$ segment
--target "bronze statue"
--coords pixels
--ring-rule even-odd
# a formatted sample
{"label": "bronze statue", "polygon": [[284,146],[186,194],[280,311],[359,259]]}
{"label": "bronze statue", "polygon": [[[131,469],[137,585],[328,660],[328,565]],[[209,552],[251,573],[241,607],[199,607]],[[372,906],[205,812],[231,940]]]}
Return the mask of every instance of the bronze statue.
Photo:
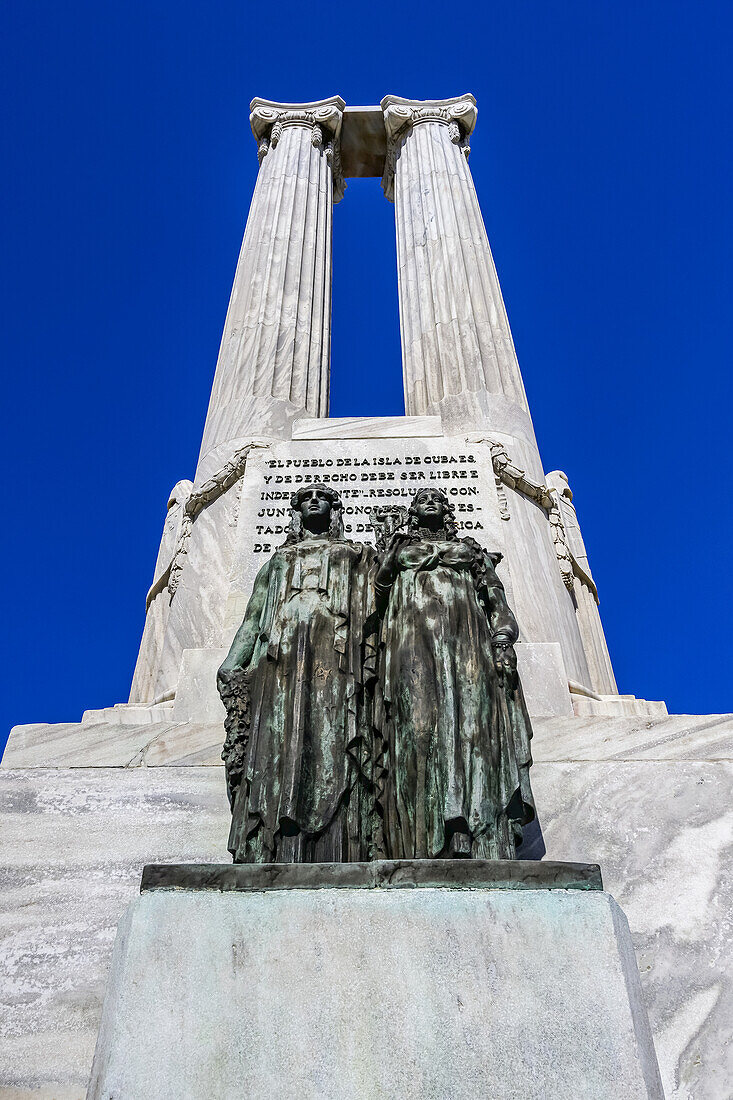
{"label": "bronze statue", "polygon": [[519,632],[495,568],[502,555],[483,550],[472,538],[458,538],[453,508],[443,491],[426,487],[417,493],[408,512],[407,530],[396,530],[381,561],[375,584],[377,600],[384,618],[382,673],[383,716],[381,721],[386,751],[386,769],[376,794],[383,814],[384,848],[388,858],[437,858],[441,857],[514,858],[522,827],[535,816],[529,780],[531,730],[517,674],[514,647]]}
{"label": "bronze statue", "polygon": [[245,616],[216,680],[227,711],[227,739],[224,752],[232,814],[229,847],[235,862],[343,862],[370,858],[370,800],[364,778],[364,765],[371,751],[363,686],[370,663],[364,652],[365,624],[370,613],[370,575],[375,552],[344,536],[341,499],[334,489],[313,483],[298,490],[291,499],[291,525],[285,541],[258,573]]}

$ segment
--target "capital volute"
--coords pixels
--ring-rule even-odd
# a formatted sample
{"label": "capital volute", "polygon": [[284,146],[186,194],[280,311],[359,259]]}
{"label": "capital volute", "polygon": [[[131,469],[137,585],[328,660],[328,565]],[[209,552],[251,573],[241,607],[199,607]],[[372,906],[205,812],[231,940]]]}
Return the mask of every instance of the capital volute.
{"label": "capital volute", "polygon": [[446,125],[450,139],[466,157],[470,152],[468,141],[475,126],[477,115],[476,99],[469,93],[462,96],[449,99],[423,101],[407,99],[389,94],[381,102],[387,140],[387,150],[382,186],[388,199],[393,200],[394,174],[397,155],[400,144],[416,125],[429,122]]}
{"label": "capital volute", "polygon": [[334,178],[334,201],[339,201],[343,194],[344,185],[340,170],[340,137],[345,103],[341,97],[335,96],[328,99],[306,103],[278,103],[258,98],[253,99],[250,105],[250,125],[258,147],[258,159],[261,164],[270,149],[276,148],[284,129],[289,126],[299,126],[309,130],[311,143],[315,147],[322,147],[332,169]]}
{"label": "capital volute", "polygon": [[406,99],[398,96],[388,95],[381,102],[387,136],[389,141],[396,141],[415,125],[422,122],[436,122],[450,126],[455,125],[459,128],[462,138],[469,138],[475,126],[477,115],[476,99],[471,93],[450,99],[422,101]]}

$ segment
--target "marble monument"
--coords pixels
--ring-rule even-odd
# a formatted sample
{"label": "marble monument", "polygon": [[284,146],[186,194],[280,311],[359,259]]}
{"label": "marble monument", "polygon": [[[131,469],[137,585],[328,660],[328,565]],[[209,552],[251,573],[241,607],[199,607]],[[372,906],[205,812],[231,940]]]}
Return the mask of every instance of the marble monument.
{"label": "marble monument", "polygon": [[[409,507],[420,489],[442,490],[464,534],[503,556],[495,568],[518,624],[517,661],[534,733],[532,787],[539,814],[517,854],[519,859],[602,863],[605,885],[630,919],[636,962],[622,915],[607,894],[538,882],[528,896],[549,948],[571,951],[571,929],[610,959],[607,994],[623,1025],[598,1062],[604,1069],[624,1061],[626,1095],[661,1095],[654,1068],[654,1047],[667,1100],[718,1100],[733,1076],[728,1039],[733,1010],[730,850],[733,716],[669,716],[664,703],[619,694],[598,609],[599,599],[567,475],[542,465],[502,296],[468,161],[478,111],[472,95],[431,102],[386,96],[380,106],[348,107],[340,97],[300,105],[253,99],[250,120],[260,167],[238,262],[195,472],[174,485],[168,500],[129,700],[59,725],[38,722],[13,728],[0,771],[0,818],[3,840],[3,922],[0,943],[0,1100],[30,1097],[76,1100],[86,1095],[117,923],[138,890],[144,864],[222,864],[231,815],[221,759],[225,711],[216,689],[216,676],[244,615],[257,571],[285,540],[291,496],[316,481],[340,494],[346,535],[372,552],[374,508]],[[328,417],[333,211],[352,177],[377,177],[395,211],[405,417]],[[433,951],[440,920],[459,957],[487,965],[499,917],[520,947],[529,936],[514,894],[485,878],[478,895],[434,881],[406,893],[370,890],[359,880],[326,906],[334,922],[358,929],[368,908],[374,910],[373,938],[382,951],[390,918],[403,921],[406,934],[395,947],[395,996],[416,944]],[[202,897],[170,885],[145,892],[126,916],[111,973],[145,965],[146,949],[124,937],[160,910],[175,925],[171,893],[193,925],[240,942],[242,926],[232,924],[232,898]],[[552,968],[519,985],[520,959],[506,957],[518,1001],[539,997],[548,1021],[553,1015]],[[322,885],[309,881],[297,918],[307,929],[324,923]],[[579,1006],[593,1006],[596,987],[579,954],[572,956]],[[425,1023],[462,1035],[462,1005],[452,1004]],[[273,920],[283,922],[298,900],[267,893]],[[446,916],[449,907],[480,931],[480,951]],[[333,1075],[328,1058],[315,1066],[311,1096]],[[193,995],[184,972],[170,975],[170,996]],[[109,1081],[122,1087],[135,1065],[114,1063]],[[263,907],[245,891],[247,917],[256,925]],[[100,1034],[118,1051],[109,1007]],[[485,990],[476,985],[469,1012],[483,1010]],[[518,1051],[506,1047],[501,1071],[510,1074]],[[449,1049],[437,1074],[455,1074]],[[606,1095],[602,1073],[587,1095]],[[275,948],[262,933],[259,960]],[[654,1046],[642,1028],[648,1010]],[[98,1053],[93,1081],[104,1080]],[[419,1033],[406,1036],[420,1055]],[[326,965],[338,972],[338,951]]]}

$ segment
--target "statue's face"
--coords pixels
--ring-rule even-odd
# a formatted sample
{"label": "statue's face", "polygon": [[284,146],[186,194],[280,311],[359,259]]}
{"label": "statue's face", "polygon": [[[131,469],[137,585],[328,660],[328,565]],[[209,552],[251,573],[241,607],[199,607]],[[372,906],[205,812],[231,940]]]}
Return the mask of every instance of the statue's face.
{"label": "statue's face", "polygon": [[433,490],[423,490],[418,496],[415,501],[413,508],[419,522],[428,521],[443,520],[445,513],[445,504],[438,492]]}
{"label": "statue's face", "polygon": [[300,499],[300,512],[304,520],[319,518],[324,518],[330,516],[331,508],[331,502],[329,498],[321,489],[304,490]]}

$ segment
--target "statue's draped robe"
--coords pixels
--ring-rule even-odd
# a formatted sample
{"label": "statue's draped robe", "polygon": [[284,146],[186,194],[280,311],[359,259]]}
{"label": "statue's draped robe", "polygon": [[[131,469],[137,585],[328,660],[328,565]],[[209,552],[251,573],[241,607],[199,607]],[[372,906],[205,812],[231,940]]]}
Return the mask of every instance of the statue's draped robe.
{"label": "statue's draped robe", "polygon": [[[363,780],[363,765],[369,753],[363,692],[363,634],[370,607],[369,571],[373,560],[372,550],[358,543],[323,539],[302,541],[278,549],[254,581],[264,597],[256,626],[257,638],[248,673],[251,715],[244,776],[234,803],[229,848],[236,862],[277,862],[350,861],[368,858],[368,799]],[[251,600],[246,615],[256,613],[257,601]]]}
{"label": "statue's draped robe", "polygon": [[[487,858],[515,858],[515,839],[534,814],[529,778],[531,729],[519,684],[505,688],[496,671],[491,650],[491,632],[484,599],[490,587],[513,623],[491,556],[470,540],[430,541],[423,539],[404,544],[397,553],[397,572],[390,591],[383,628],[383,721],[387,766],[377,795],[384,812],[384,852],[391,858],[434,858],[454,855]],[[478,553],[479,569],[473,568]]]}

